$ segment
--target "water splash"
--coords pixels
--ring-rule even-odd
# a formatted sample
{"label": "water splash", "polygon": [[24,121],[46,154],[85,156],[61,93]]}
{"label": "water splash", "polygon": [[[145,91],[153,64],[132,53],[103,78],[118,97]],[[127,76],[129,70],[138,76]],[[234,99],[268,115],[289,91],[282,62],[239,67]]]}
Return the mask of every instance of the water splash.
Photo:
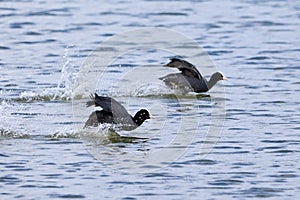
{"label": "water splash", "polygon": [[46,136],[46,138],[48,138],[52,140],[55,140],[63,138],[78,138],[80,137],[80,133],[75,131],[73,128],[74,127],[63,127],[61,128],[54,133]]}
{"label": "water splash", "polygon": [[78,67],[75,65],[74,65],[72,60],[68,53],[68,49],[71,47],[69,45],[65,50],[63,58],[64,60],[64,64],[61,71],[61,77],[57,85],[56,90],[56,94],[54,95],[54,99],[55,99],[59,96],[63,99],[67,99],[67,100],[71,99],[73,90],[77,76],[78,72]]}
{"label": "water splash", "polygon": [[17,130],[12,127],[9,122],[13,120],[14,120],[12,114],[11,114],[14,107],[11,103],[6,100],[2,100],[0,104],[0,119],[1,123],[0,128],[0,137],[13,138],[26,138],[30,135],[27,130],[23,127],[22,130]]}
{"label": "water splash", "polygon": [[159,96],[165,94],[170,94],[170,90],[169,89],[165,87],[161,87],[161,85],[157,84],[150,83],[148,84],[144,84],[132,91],[130,95],[131,96],[143,97],[148,96]]}
{"label": "water splash", "polygon": [[28,133],[16,131],[10,129],[6,129],[0,128],[0,137],[9,138],[20,139],[29,138],[30,136],[30,134]]}
{"label": "water splash", "polygon": [[13,100],[17,101],[22,102],[43,101],[62,100],[70,100],[72,96],[73,89],[76,79],[78,73],[78,69],[79,67],[74,64],[70,56],[69,55],[69,48],[73,47],[71,46],[67,46],[64,52],[63,59],[63,63],[64,63],[61,70],[61,76],[58,82],[56,87],[48,88],[46,88],[41,91],[35,92],[37,91],[25,91],[21,92],[20,97]]}

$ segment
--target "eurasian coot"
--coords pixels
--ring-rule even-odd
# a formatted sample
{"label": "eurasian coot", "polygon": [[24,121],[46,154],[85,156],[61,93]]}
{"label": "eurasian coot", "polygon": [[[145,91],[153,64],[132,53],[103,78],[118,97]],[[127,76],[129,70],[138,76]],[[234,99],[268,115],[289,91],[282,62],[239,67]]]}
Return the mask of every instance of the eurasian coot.
{"label": "eurasian coot", "polygon": [[150,115],[148,111],[144,109],[139,110],[135,115],[133,118],[122,105],[114,99],[110,97],[99,96],[95,92],[95,96],[91,95],[91,100],[86,103],[87,107],[91,106],[93,105],[97,107],[99,106],[103,109],[101,110],[92,112],[89,117],[85,124],[85,127],[94,126],[94,127],[104,123],[117,125],[115,126],[120,129],[129,131],[134,129],[141,125],[145,120],[150,119]]}
{"label": "eurasian coot", "polygon": [[184,93],[193,92],[199,93],[203,92],[207,92],[209,90],[220,80],[227,80],[227,79],[222,73],[218,72],[214,73],[208,82],[200,73],[194,65],[184,60],[183,60],[176,58],[172,58],[170,62],[163,66],[180,69],[181,73],[175,73],[169,74],[163,77],[159,78],[160,80],[164,81],[166,85],[172,89],[175,89],[180,91]]}

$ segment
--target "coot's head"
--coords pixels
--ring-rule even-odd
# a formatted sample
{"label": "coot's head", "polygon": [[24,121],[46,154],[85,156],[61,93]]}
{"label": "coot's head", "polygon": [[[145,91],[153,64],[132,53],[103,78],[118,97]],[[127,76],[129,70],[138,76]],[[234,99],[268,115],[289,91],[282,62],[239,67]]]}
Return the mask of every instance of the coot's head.
{"label": "coot's head", "polygon": [[227,79],[221,72],[217,72],[213,74],[211,78],[212,79],[216,81],[223,80],[227,80]]}
{"label": "coot's head", "polygon": [[146,109],[142,109],[138,111],[133,118],[135,123],[139,125],[140,126],[145,120],[150,119],[150,114]]}

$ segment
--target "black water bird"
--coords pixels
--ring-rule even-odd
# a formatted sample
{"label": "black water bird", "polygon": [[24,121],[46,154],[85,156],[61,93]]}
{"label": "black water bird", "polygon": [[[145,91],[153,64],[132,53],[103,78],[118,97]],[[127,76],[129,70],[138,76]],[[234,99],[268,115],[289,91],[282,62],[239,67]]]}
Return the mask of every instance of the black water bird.
{"label": "black water bird", "polygon": [[219,80],[227,80],[227,79],[221,72],[217,72],[212,75],[209,81],[206,80],[197,69],[194,65],[184,60],[183,60],[176,58],[172,58],[170,62],[163,66],[168,67],[180,69],[181,73],[172,73],[160,78],[159,79],[163,81],[169,88],[178,90],[184,93],[193,92],[199,93],[206,92],[212,88]]}
{"label": "black water bird", "polygon": [[92,106],[100,107],[103,109],[101,110],[97,110],[91,113],[88,120],[86,122],[84,127],[98,126],[100,124],[111,124],[116,125],[117,128],[128,131],[133,130],[142,124],[145,120],[150,119],[150,115],[148,111],[146,109],[142,109],[137,112],[133,118],[122,105],[114,99],[110,97],[99,96],[96,92],[94,97],[93,95],[90,96],[91,100],[86,103],[87,107]]}

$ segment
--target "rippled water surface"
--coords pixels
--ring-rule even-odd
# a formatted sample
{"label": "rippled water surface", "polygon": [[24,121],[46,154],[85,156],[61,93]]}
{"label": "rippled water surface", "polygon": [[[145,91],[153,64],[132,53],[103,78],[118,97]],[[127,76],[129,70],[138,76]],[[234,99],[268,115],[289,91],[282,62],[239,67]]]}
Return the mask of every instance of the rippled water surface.
{"label": "rippled water surface", "polygon": [[[300,6],[298,1],[271,0],[267,1],[106,1],[0,1],[0,189],[1,199],[155,199],[258,199],[262,198],[283,199],[297,199],[300,195],[299,162],[300,128],[299,80],[300,74]],[[161,38],[165,48],[159,49],[144,48],[128,51],[109,63],[92,63],[97,74],[102,74],[95,79],[88,75],[82,76],[83,66],[88,66],[91,53],[112,37],[145,27],[170,29],[197,43],[211,57],[210,65],[195,64],[207,79],[214,70],[213,62],[230,80],[220,82],[207,94],[174,94],[163,85],[158,78],[176,70],[162,68],[175,53],[169,50],[175,47],[183,51],[194,50],[189,43],[180,41],[168,42]],[[154,117],[132,132],[121,131],[122,138],[101,129],[82,130],[83,124],[93,108],[85,108],[86,95],[95,91],[113,96],[125,106],[132,115],[141,108],[147,108]],[[127,44],[133,48],[143,42],[137,30],[136,41],[128,42],[128,36],[108,48],[97,49],[97,55],[103,58],[110,52],[117,52]],[[90,91],[78,90],[78,75],[90,81],[93,86]],[[190,60],[197,60],[197,55],[193,54]]]}

